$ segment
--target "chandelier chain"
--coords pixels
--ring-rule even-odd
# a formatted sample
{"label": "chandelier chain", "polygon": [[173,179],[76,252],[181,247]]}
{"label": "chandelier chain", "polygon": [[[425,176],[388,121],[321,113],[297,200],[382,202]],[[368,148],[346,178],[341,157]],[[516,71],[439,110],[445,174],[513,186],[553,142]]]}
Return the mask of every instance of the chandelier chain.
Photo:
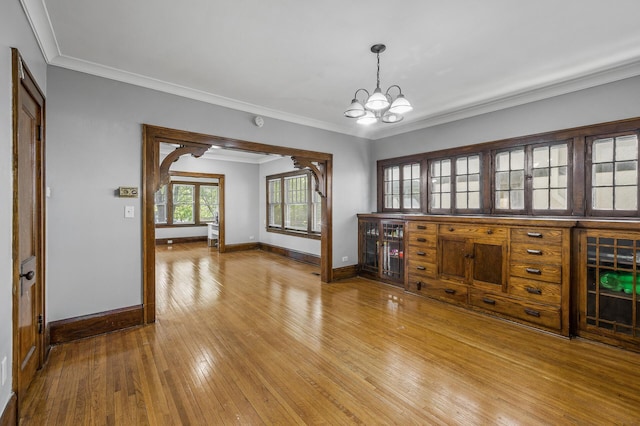
{"label": "chandelier chain", "polygon": [[377,86],[375,87],[379,88],[380,86],[380,54],[378,51],[377,56]]}

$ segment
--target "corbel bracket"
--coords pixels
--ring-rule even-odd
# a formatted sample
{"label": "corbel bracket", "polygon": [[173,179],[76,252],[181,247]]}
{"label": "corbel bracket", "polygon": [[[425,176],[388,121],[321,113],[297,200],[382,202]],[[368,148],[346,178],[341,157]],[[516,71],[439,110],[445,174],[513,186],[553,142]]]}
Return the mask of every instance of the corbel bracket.
{"label": "corbel bracket", "polygon": [[201,157],[210,147],[209,145],[195,144],[181,144],[162,161],[159,171],[159,178],[154,191],[158,191],[160,187],[170,182],[170,168],[173,163],[178,160],[181,156],[189,154],[196,158]]}
{"label": "corbel bracket", "polygon": [[315,182],[315,190],[322,198],[326,197],[326,163],[323,161],[315,160],[311,158],[292,156],[291,158],[294,164],[294,167],[300,169],[308,169],[310,170]]}

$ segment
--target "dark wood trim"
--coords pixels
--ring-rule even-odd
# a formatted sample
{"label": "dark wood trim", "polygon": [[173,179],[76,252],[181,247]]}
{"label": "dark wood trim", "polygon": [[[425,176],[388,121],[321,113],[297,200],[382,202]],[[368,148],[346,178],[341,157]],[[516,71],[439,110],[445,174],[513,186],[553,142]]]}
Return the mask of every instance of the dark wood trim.
{"label": "dark wood trim", "polygon": [[18,422],[17,397],[15,393],[12,393],[9,400],[6,405],[0,417],[0,426],[17,426]]}
{"label": "dark wood trim", "polygon": [[226,245],[225,248],[224,252],[233,252],[251,250],[258,250],[260,246],[260,243],[254,242],[256,243],[246,243],[234,244]]}
{"label": "dark wood trim", "polygon": [[[11,284],[13,290],[12,304],[13,308],[12,321],[12,389],[14,393],[12,398],[16,398],[15,404],[18,408],[24,395],[19,382],[19,373],[20,369],[19,354],[19,298],[17,290],[20,284],[19,234],[18,197],[18,153],[19,131],[19,111],[21,107],[21,86],[31,96],[38,105],[40,112],[37,122],[40,129],[40,136],[35,145],[35,202],[36,208],[35,217],[36,225],[34,242],[37,255],[36,273],[39,283],[39,290],[35,297],[34,304],[36,311],[42,315],[42,320],[46,325],[46,305],[45,301],[46,287],[46,202],[45,198],[46,154],[46,100],[44,95],[27,65],[23,60],[17,48],[11,48],[12,60],[12,159],[13,192],[12,249],[13,256],[12,269],[13,280]],[[38,351],[37,355],[39,368],[45,363],[49,350],[49,344],[46,333],[41,333],[38,337]],[[20,417],[17,408],[15,416]],[[20,77],[20,68],[23,73]]]}
{"label": "dark wood trim", "polygon": [[320,266],[321,262],[320,256],[315,255],[294,250],[282,247],[272,245],[264,243],[258,243],[258,249],[268,252],[280,255],[294,260],[313,265]]}
{"label": "dark wood trim", "polygon": [[118,309],[56,321],[50,323],[51,343],[58,344],[120,330],[144,324],[143,317],[143,309],[142,305],[137,305]]}
{"label": "dark wood trim", "polygon": [[[321,282],[330,282],[332,278],[332,194],[333,154],[257,143],[143,124],[142,135],[143,140],[142,149],[142,212],[143,228],[142,232],[143,258],[143,297],[144,319],[145,323],[155,322],[155,244],[154,199],[155,189],[159,180],[160,157],[159,150],[159,144],[163,142],[182,144],[186,143],[215,145],[225,148],[295,157],[301,157],[312,159],[324,168],[325,185],[326,193],[322,198],[321,267]],[[238,247],[234,245],[229,247],[225,245],[224,233],[220,233],[219,252],[233,251]],[[258,243],[238,245],[244,249],[249,249]]]}
{"label": "dark wood trim", "polygon": [[181,237],[163,238],[157,238],[155,241],[156,245],[165,245],[169,244],[169,240],[173,242],[170,244],[178,244],[198,242],[207,241],[208,237],[206,235],[204,236]]}
{"label": "dark wood trim", "polygon": [[356,277],[358,274],[358,265],[352,265],[333,269],[333,277],[334,281],[337,280],[347,279]]}

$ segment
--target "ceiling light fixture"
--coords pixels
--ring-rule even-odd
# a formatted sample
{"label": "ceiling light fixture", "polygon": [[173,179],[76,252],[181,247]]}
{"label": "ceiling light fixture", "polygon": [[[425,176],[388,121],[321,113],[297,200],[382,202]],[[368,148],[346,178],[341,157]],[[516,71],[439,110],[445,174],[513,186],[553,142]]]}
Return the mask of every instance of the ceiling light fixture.
{"label": "ceiling light fixture", "polygon": [[[365,89],[361,88],[356,91],[350,106],[343,114],[349,118],[356,118],[358,124],[368,125],[381,121],[385,123],[395,123],[400,121],[404,118],[403,115],[413,109],[410,103],[404,96],[401,89],[398,85],[391,85],[383,95],[380,85],[380,53],[386,49],[385,44],[376,44],[371,47],[371,51],[377,55],[377,85],[372,95]],[[358,99],[359,92],[364,92],[368,95],[363,105]],[[389,93],[392,88],[397,88],[399,92],[395,99]]]}

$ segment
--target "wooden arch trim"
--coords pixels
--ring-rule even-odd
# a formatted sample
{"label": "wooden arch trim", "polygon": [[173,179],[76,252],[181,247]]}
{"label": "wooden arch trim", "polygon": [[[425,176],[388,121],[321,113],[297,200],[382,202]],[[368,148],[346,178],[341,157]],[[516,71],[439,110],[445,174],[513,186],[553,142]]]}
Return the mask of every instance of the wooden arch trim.
{"label": "wooden arch trim", "polygon": [[306,157],[296,156],[292,156],[291,158],[294,164],[294,167],[300,169],[309,169],[314,177],[315,185],[315,190],[321,197],[326,198],[326,161]]}
{"label": "wooden arch trim", "polygon": [[170,183],[170,166],[183,155],[191,155],[196,158],[201,157],[210,147],[210,145],[194,144],[189,144],[183,143],[167,156],[162,162],[159,168],[159,177],[154,186],[155,191],[159,190],[164,185]]}

